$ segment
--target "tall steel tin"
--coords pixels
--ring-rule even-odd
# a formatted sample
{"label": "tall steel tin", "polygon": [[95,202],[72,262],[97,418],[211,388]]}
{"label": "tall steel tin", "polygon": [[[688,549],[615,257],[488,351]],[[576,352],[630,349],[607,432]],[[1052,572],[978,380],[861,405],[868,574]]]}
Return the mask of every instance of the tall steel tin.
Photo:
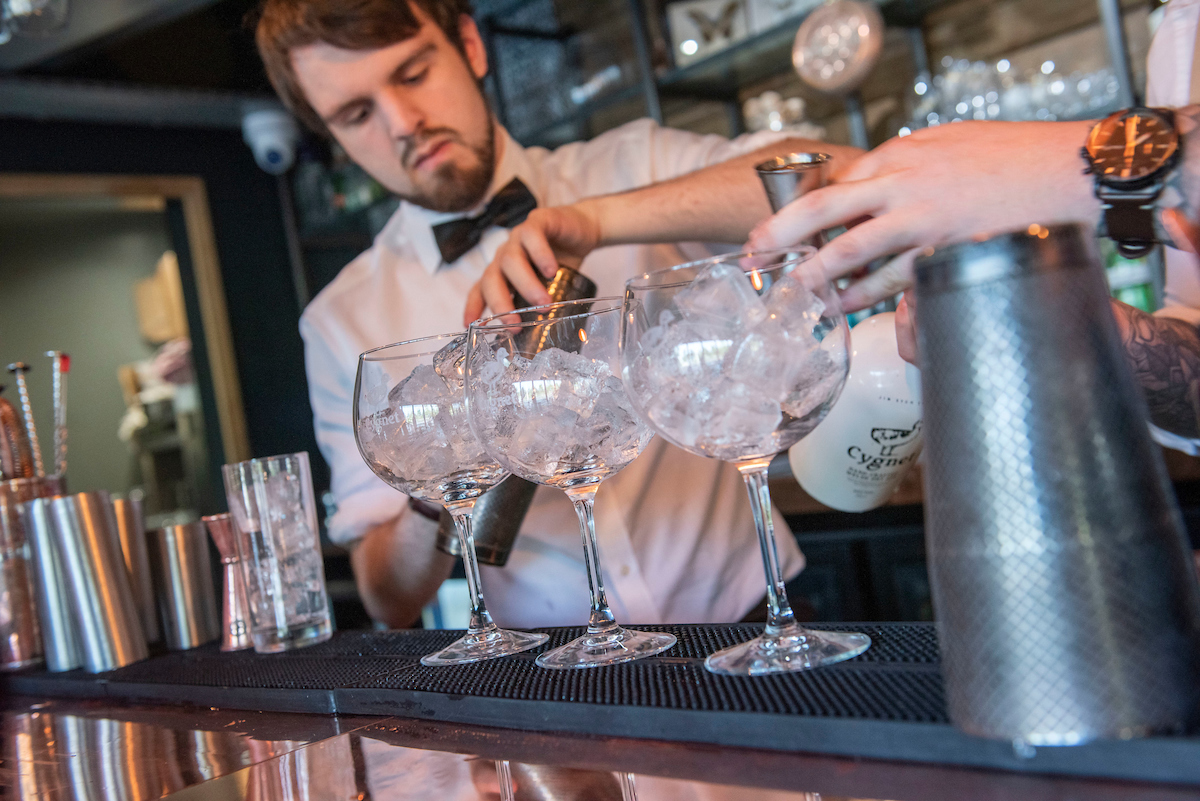
{"label": "tall steel tin", "polygon": [[1034,228],[939,250],[916,261],[919,335],[926,425],[926,532],[930,571],[951,720],[967,733],[1037,745],[1070,745],[1098,738],[1129,737],[1184,727],[1197,710],[1200,590],[1163,460],[1147,429],[1147,409],[1121,348],[1092,234],[1078,227]]}

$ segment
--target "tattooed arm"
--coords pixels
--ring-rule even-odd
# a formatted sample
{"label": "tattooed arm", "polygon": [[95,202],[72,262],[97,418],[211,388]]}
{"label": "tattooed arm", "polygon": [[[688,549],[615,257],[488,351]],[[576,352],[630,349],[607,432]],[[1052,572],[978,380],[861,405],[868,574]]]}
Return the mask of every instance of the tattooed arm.
{"label": "tattooed arm", "polygon": [[1162,429],[1186,438],[1200,438],[1200,329],[1182,320],[1154,316],[1114,300],[1111,304],[1125,352],[1133,371],[1136,382],[1142,389],[1148,405],[1151,422]]}

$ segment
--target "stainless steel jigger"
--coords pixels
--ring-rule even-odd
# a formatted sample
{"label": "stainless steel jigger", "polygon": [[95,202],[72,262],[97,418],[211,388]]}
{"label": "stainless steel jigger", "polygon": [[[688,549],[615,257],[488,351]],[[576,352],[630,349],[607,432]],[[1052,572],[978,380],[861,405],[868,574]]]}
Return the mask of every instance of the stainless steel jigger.
{"label": "stainless steel jigger", "polygon": [[221,556],[224,575],[224,586],[222,596],[222,651],[235,651],[253,647],[248,622],[248,603],[238,555],[232,517],[227,513],[202,518]]}
{"label": "stainless steel jigger", "polygon": [[[809,189],[815,189],[825,185],[827,178],[826,172],[831,159],[829,155],[822,153],[791,153],[757,164],[755,168],[763,184],[773,212],[777,212]],[[815,175],[815,180],[808,186],[804,186],[804,178]]]}

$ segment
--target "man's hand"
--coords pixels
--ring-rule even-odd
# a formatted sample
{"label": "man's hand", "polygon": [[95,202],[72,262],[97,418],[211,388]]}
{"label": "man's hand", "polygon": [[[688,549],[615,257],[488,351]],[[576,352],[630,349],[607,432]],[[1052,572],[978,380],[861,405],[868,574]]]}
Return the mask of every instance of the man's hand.
{"label": "man's hand", "polygon": [[1079,222],[1095,224],[1101,214],[1090,177],[1083,175],[1079,151],[1093,122],[1063,123],[964,122],[927,129],[888,142],[851,163],[830,186],[806,194],[760,224],[751,234],[749,248],[764,249],[790,246],[828,228],[863,221],[822,248],[818,254],[828,275],[836,279],[880,257],[898,255],[888,266],[843,291],[843,303],[848,312],[865,308],[912,285],[912,259],[920,250],[991,233],[1025,228],[1032,224]]}
{"label": "man's hand", "polygon": [[625,192],[588,198],[573,205],[535,210],[523,224],[516,227],[469,296],[463,319],[468,324],[479,317],[485,306],[497,315],[512,310],[512,288],[534,304],[549,301],[536,272],[552,277],[559,262],[576,267],[589,252],[603,246],[694,241],[736,244],[743,243],[753,227],[771,211],[754,165],[769,158],[791,152],[823,151],[834,157],[830,168],[835,175],[862,153],[853,148],[804,139],[787,138],[763,148],[670,179]]}
{"label": "man's hand", "polygon": [[513,228],[507,242],[500,248],[480,279],[470,291],[464,313],[464,325],[468,325],[481,317],[485,307],[495,314],[502,314],[513,310],[512,289],[535,305],[551,302],[537,273],[549,279],[556,273],[560,261],[575,268],[601,242],[601,229],[594,205],[585,200],[570,206],[535,209],[523,223]]}

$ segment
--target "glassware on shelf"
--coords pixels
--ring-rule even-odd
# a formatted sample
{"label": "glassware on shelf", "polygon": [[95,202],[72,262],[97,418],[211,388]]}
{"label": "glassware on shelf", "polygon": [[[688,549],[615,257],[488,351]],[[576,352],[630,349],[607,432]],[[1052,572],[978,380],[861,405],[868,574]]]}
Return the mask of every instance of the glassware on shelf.
{"label": "glassware on shelf", "polygon": [[1047,121],[1081,119],[1102,115],[1117,106],[1120,83],[1111,68],[1105,67],[1090,71],[1074,71],[1064,74],[1053,60],[1045,60],[1031,70],[1021,71],[1006,58],[993,63],[947,57],[942,60],[943,73],[933,76],[920,74],[914,82],[910,103],[910,121],[902,133],[921,128],[968,120]]}
{"label": "glassware on shelf", "polygon": [[618,625],[606,599],[593,519],[593,500],[600,484],[638,457],[653,436],[649,428],[635,413],[620,378],[618,340],[621,312],[621,298],[603,298],[533,307],[479,321],[471,326],[466,382],[471,425],[487,452],[512,472],[528,480],[564,490],[575,506],[583,541],[591,598],[591,612],[586,634],[538,657],[537,665],[550,668],[574,668],[613,664],[660,653],[676,644],[672,634],[630,630]]}
{"label": "glassware on shelf", "polygon": [[464,389],[464,370],[467,338],[463,333],[422,338],[377,348],[360,355],[354,394],[353,417],[356,443],[364,460],[383,481],[411,497],[444,505],[453,518],[460,543],[471,603],[470,623],[464,636],[445,648],[420,660],[427,666],[469,663],[526,651],[544,644],[548,635],[499,629],[487,610],[481,586],[471,527],[473,508],[478,498],[509,474],[495,459],[486,453],[470,428]]}
{"label": "glassware on shelf", "polygon": [[3,8],[0,13],[5,19],[1,27],[5,27],[12,33],[30,37],[41,37],[51,35],[63,29],[67,23],[69,15],[69,0],[3,0]]}
{"label": "glassware on shelf", "polygon": [[838,296],[819,267],[808,261],[815,251],[807,246],[791,250],[733,254],[647,274],[627,282],[621,336],[622,379],[637,411],[664,438],[691,453],[734,463],[746,483],[762,553],[767,581],[768,619],[764,633],[751,641],[709,655],[705,666],[712,672],[730,675],[756,675],[801,670],[848,659],[868,649],[871,640],[861,633],[814,631],[798,626],[786,596],[771,517],[767,470],[772,457],[806,436],[824,418],[840,394],[848,369],[848,333]]}

